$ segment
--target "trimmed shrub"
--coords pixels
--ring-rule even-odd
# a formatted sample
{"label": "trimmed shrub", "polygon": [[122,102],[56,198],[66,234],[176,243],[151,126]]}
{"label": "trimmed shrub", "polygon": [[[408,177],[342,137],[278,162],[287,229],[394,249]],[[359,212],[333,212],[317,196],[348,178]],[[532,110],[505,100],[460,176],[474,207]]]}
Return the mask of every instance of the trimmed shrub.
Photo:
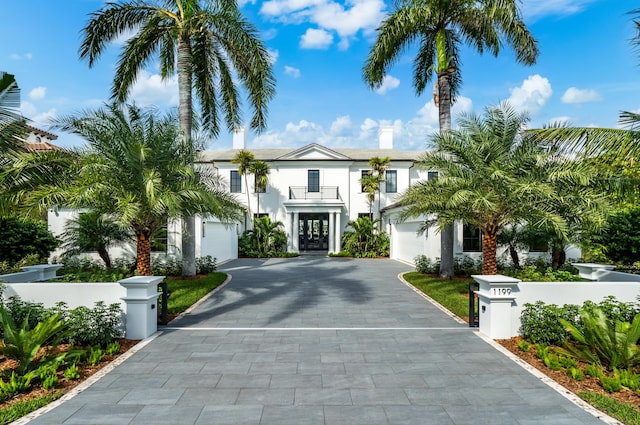
{"label": "trimmed shrub", "polygon": [[42,221],[38,221],[26,218],[11,217],[0,219],[0,262],[5,261],[13,265],[29,255],[36,255],[41,259],[47,259],[49,255],[61,242],[48,231],[46,223]]}

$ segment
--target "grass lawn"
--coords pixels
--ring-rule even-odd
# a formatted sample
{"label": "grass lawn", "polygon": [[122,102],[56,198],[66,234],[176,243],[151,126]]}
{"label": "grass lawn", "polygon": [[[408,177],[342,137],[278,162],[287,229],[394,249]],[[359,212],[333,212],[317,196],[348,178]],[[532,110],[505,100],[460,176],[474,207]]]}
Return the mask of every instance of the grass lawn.
{"label": "grass lawn", "polygon": [[449,279],[443,279],[436,277],[415,272],[410,272],[403,275],[404,279],[419,290],[435,300],[456,315],[462,318],[467,318],[469,310],[469,299],[465,296],[468,292],[469,282],[473,280],[469,277]]}
{"label": "grass lawn", "polygon": [[218,272],[213,272],[204,277],[196,279],[167,278],[168,288],[171,295],[168,300],[168,304],[167,313],[173,315],[180,314],[208,293],[222,284],[228,276],[224,273]]}

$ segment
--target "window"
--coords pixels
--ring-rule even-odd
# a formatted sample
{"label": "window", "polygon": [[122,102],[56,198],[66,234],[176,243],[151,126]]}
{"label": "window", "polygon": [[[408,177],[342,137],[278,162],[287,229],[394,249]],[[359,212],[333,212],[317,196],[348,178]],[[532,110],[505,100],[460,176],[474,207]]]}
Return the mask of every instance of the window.
{"label": "window", "polygon": [[366,217],[373,221],[373,214],[368,212],[364,213],[358,213],[358,218]]}
{"label": "window", "polygon": [[320,187],[319,170],[308,170],[308,192],[320,192]]}
{"label": "window", "polygon": [[530,252],[549,252],[549,243],[548,236],[542,232],[532,232],[528,239],[529,239],[528,243]]}
{"label": "window", "polygon": [[232,170],[230,173],[230,191],[233,193],[241,193],[242,191],[241,177],[237,170]]}
{"label": "window", "polygon": [[265,217],[269,217],[269,213],[254,213],[254,219],[257,219]]}
{"label": "window", "polygon": [[266,186],[261,188],[257,182],[257,176],[254,175],[254,193],[266,193]]}
{"label": "window", "polygon": [[397,171],[395,170],[387,170],[385,174],[385,189],[386,193],[396,193],[397,191]]}
{"label": "window", "polygon": [[[367,176],[370,172],[370,170],[361,170],[361,180]],[[364,185],[361,185],[361,192],[364,193],[366,192]]]}
{"label": "window", "polygon": [[482,252],[482,234],[479,228],[477,227],[465,224],[463,227],[463,252]]}
{"label": "window", "polygon": [[438,172],[436,171],[429,171],[427,176],[427,180],[439,179],[438,178]]}
{"label": "window", "polygon": [[166,225],[162,226],[155,230],[151,236],[151,252],[166,252],[168,243],[168,230]]}

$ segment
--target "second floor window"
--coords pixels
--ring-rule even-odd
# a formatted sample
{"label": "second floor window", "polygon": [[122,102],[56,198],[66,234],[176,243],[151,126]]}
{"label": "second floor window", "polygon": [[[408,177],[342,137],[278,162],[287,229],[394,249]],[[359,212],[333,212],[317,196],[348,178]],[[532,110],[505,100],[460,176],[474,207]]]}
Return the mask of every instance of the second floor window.
{"label": "second floor window", "polygon": [[427,175],[427,179],[430,180],[438,179],[438,172],[436,171],[429,171]]}
{"label": "second floor window", "polygon": [[385,174],[385,192],[388,193],[396,193],[397,191],[397,171],[395,170],[387,170]]}
{"label": "second floor window", "polygon": [[235,193],[240,193],[242,192],[242,188],[241,177],[237,170],[232,170],[230,173],[230,192]]}
{"label": "second floor window", "polygon": [[463,252],[482,252],[482,234],[479,228],[477,227],[465,224],[463,227]]}
{"label": "second floor window", "polygon": [[319,170],[308,170],[308,192],[320,192],[320,187]]}

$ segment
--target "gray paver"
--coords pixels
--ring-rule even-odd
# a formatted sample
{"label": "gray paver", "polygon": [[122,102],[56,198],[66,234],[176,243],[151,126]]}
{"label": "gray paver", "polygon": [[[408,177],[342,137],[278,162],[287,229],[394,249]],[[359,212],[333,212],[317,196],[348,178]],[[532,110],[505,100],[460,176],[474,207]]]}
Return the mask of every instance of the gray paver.
{"label": "gray paver", "polygon": [[293,259],[237,260],[223,266],[234,276],[230,283],[203,302],[195,311],[174,322],[155,339],[84,392],[30,422],[37,425],[102,424],[106,425],[163,424],[187,425],[230,424],[236,425],[437,424],[597,424],[602,422],[564,398],[478,337],[465,325],[457,323],[395,278],[408,267],[390,260],[355,260],[302,257]]}

